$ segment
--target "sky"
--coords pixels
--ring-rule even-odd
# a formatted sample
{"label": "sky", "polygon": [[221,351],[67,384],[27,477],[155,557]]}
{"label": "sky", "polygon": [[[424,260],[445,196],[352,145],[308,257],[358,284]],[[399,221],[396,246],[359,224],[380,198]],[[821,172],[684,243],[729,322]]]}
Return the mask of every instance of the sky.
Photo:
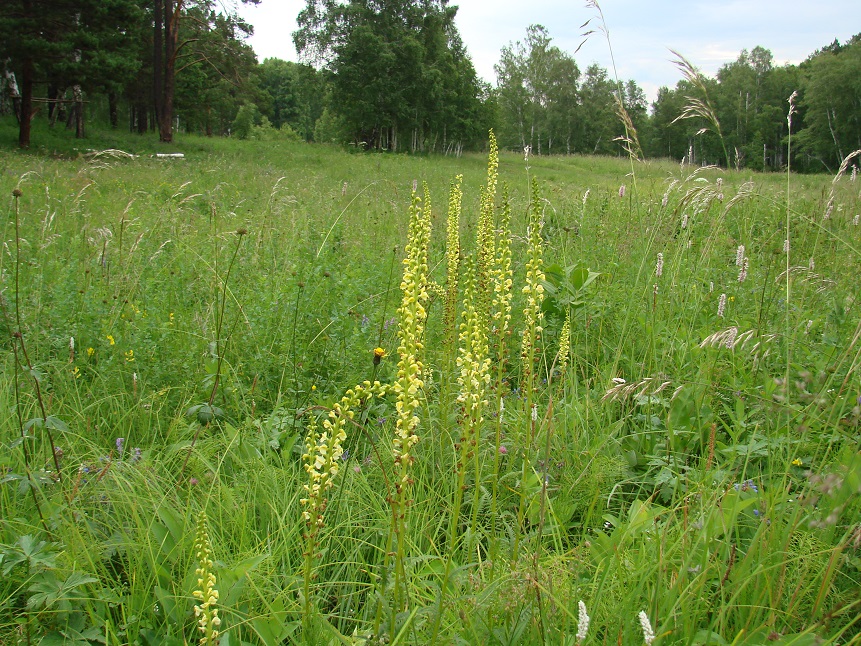
{"label": "sky", "polygon": [[[599,3],[603,12],[609,38],[599,31],[589,36],[578,52],[574,53],[584,40],[583,31],[599,26],[595,11],[582,0],[451,0],[449,4],[459,6],[456,23],[479,76],[495,86],[494,65],[499,61],[501,48],[524,38],[529,24],[541,24],[547,29],[553,44],[573,55],[581,71],[594,61],[613,74],[610,45],[620,80],[634,79],[644,90],[649,100],[654,101],[660,86],[674,87],[681,76],[672,62],[671,49],[677,50],[708,76],[714,76],[723,64],[734,61],[742,49],[750,50],[759,45],[771,51],[776,65],[801,63],[812,52],[837,39],[844,42],[856,33],[861,33],[861,0],[669,0],[605,0]],[[296,18],[307,0],[262,0],[258,7],[239,5],[239,13],[254,26],[255,34],[248,40],[261,60],[272,57],[297,61],[291,33],[296,29]],[[586,29],[581,26],[591,18],[592,22]]]}

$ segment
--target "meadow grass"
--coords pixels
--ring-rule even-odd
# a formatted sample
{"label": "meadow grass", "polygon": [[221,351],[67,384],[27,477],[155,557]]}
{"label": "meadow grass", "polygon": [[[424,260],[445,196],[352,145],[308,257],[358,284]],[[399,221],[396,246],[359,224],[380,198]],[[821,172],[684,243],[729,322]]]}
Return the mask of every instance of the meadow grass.
{"label": "meadow grass", "polygon": [[[789,259],[786,252],[787,177],[653,161],[631,167],[628,158],[499,156],[499,191],[490,191],[487,156],[437,157],[355,154],[324,146],[184,137],[169,150],[186,154],[182,160],[154,159],[154,139],[96,131],[87,146],[139,155],[91,154],[46,129],[44,151],[0,151],[0,192],[4,201],[0,329],[7,342],[0,379],[0,510],[0,642],[181,644],[196,640],[259,644],[314,643],[639,644],[645,639],[638,611],[644,611],[658,644],[852,644],[861,641],[861,459],[859,448],[861,333],[856,280],[861,262],[861,187],[849,177],[791,176]],[[312,532],[305,520],[309,421],[344,432]],[[418,283],[419,313],[401,292],[405,244],[417,242],[409,215],[428,206],[427,276]],[[511,321],[504,333],[489,281],[505,281],[501,216],[510,212]],[[424,366],[410,404],[387,390],[371,400],[344,394],[366,381],[410,388],[410,364]],[[455,358],[478,354],[491,362],[485,387],[477,392]],[[408,466],[394,438],[402,415],[419,420]],[[404,342],[403,319],[424,316],[418,337]],[[462,174],[459,217],[452,217],[451,182]],[[460,231],[458,263],[450,256],[452,220]],[[453,266],[460,276],[456,300],[446,291]],[[565,318],[571,352],[557,358]],[[11,139],[12,123],[0,121],[0,139]],[[584,635],[581,599],[592,618]],[[451,300],[461,332],[451,332]],[[525,324],[533,331],[521,352]]]}

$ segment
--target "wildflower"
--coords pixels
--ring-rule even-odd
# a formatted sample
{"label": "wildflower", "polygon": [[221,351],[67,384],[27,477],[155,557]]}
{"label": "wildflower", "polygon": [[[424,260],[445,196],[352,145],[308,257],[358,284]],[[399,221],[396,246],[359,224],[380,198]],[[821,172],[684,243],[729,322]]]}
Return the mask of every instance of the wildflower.
{"label": "wildflower", "polygon": [[619,188],[618,193],[619,198],[624,198],[625,196],[626,191],[626,187],[623,183]]}
{"label": "wildflower", "polygon": [[115,345],[115,340],[113,336],[109,334],[106,337],[106,338],[111,346]]}
{"label": "wildflower", "polygon": [[115,441],[116,448],[118,453],[122,455],[124,443],[124,438],[122,437],[117,437]]}
{"label": "wildflower", "polygon": [[746,278],[749,264],[748,258],[744,258],[741,267],[738,278],[738,283],[744,282]]}
{"label": "wildflower", "polygon": [[712,281],[710,281],[709,286],[709,292],[712,293],[713,293],[714,289],[714,282]]}
{"label": "wildflower", "polygon": [[174,322],[174,314],[175,313],[171,312],[169,314],[169,321],[168,319],[169,324],[173,324]]}
{"label": "wildflower", "polygon": [[347,191],[348,183],[345,181],[342,186],[342,192],[341,190],[342,197],[346,195]]}
{"label": "wildflower", "polygon": [[578,604],[579,609],[578,624],[576,638],[577,644],[582,644],[585,640],[587,636],[590,621],[585,604],[581,599]]}
{"label": "wildflower", "polygon": [[76,365],[71,372],[74,378],[77,379],[80,377],[80,371],[79,369]]}
{"label": "wildflower", "polygon": [[664,263],[664,259],[663,254],[659,252],[657,255],[657,259],[656,263],[655,270],[656,277],[660,278],[662,275]]}
{"label": "wildflower", "polygon": [[196,486],[199,482],[198,478],[192,477],[189,480],[189,484],[192,486]]}
{"label": "wildflower", "polygon": [[134,447],[133,450],[131,459],[132,463],[136,463],[140,461],[142,457],[142,451],[140,447]]}
{"label": "wildflower", "polygon": [[739,245],[737,249],[736,258],[735,262],[736,266],[741,267],[744,261],[745,257],[745,245]]}
{"label": "wildflower", "polygon": [[689,218],[688,214],[683,214],[683,217],[681,223],[681,229],[684,230],[687,228],[688,224]]}
{"label": "wildflower", "polygon": [[853,219],[852,222],[853,226],[859,226],[859,223],[861,223],[861,214],[856,214]]}
{"label": "wildflower", "polygon": [[734,483],[733,488],[737,491],[742,491],[742,492],[750,490],[754,493],[758,493],[758,487],[752,479],[748,479],[740,483]]}
{"label": "wildflower", "polygon": [[312,416],[308,424],[308,432],[305,442],[304,467],[309,477],[308,482],[303,487],[307,496],[299,501],[305,509],[302,513],[308,527],[307,537],[313,541],[317,531],[324,523],[323,512],[326,506],[326,493],[334,484],[334,479],[340,471],[340,463],[345,461],[350,455],[341,447],[347,436],[345,430],[348,420],[353,418],[354,410],[364,401],[374,395],[382,394],[386,389],[378,382],[365,381],[364,383],[348,390],[339,402],[335,403],[323,423],[322,433],[318,433],[316,421]]}
{"label": "wildflower", "polygon": [[716,185],[719,189],[720,188],[722,187],[723,179],[722,177],[718,177],[716,181]]}
{"label": "wildflower", "polygon": [[87,357],[89,358],[93,357],[95,351],[93,347],[88,347],[86,351]]}
{"label": "wildflower", "polygon": [[504,445],[500,445],[498,451],[500,455],[507,455],[508,451],[507,447]]}
{"label": "wildflower", "polygon": [[315,384],[312,384],[311,389],[312,392],[317,390],[317,388]]}
{"label": "wildflower", "polygon": [[526,266],[526,284],[522,289],[526,301],[524,309],[524,330],[521,343],[522,379],[527,388],[532,389],[534,381],[534,365],[537,340],[542,331],[542,305],[544,297],[544,289],[542,284],[545,279],[543,269],[543,242],[541,236],[541,205],[537,181],[533,176],[531,203],[529,217],[530,225],[527,231],[528,243],[528,260]]}
{"label": "wildflower", "polygon": [[724,317],[726,307],[727,297],[725,293],[720,294],[718,309],[717,313],[718,317]]}
{"label": "wildflower", "polygon": [[131,349],[124,354],[126,362],[134,362],[135,360],[134,353],[135,352]]}
{"label": "wildflower", "polygon": [[591,188],[590,190],[588,187],[583,196],[582,201],[584,207],[586,203],[590,193]]}
{"label": "wildflower", "polygon": [[217,643],[221,621],[218,615],[218,610],[214,607],[218,601],[219,595],[216,585],[216,578],[213,572],[212,550],[206,524],[207,519],[205,511],[201,511],[198,520],[194,548],[199,565],[196,570],[198,587],[192,595],[202,603],[194,605],[195,616],[197,619],[198,629],[203,635],[199,641],[200,646],[204,646]]}
{"label": "wildflower", "polygon": [[810,271],[814,271],[815,269],[815,261],[813,257],[811,256],[809,260],[808,267]]}
{"label": "wildflower", "polygon": [[647,615],[644,611],[640,611],[639,615],[638,615],[642,630],[644,639],[646,646],[651,646],[655,638],[655,635]]}
{"label": "wildflower", "polygon": [[380,364],[381,359],[387,356],[387,352],[381,347],[376,347],[373,352],[373,363],[375,366]]}
{"label": "wildflower", "polygon": [[560,371],[564,373],[566,369],[570,352],[570,311],[566,313],[566,317],[559,335],[559,348],[558,355],[559,359]]}
{"label": "wildflower", "polygon": [[790,243],[788,238],[784,240],[783,249],[783,253],[789,253],[790,249]]}
{"label": "wildflower", "polygon": [[533,422],[537,422],[538,418],[538,412],[537,405],[533,403],[531,411],[531,419]]}
{"label": "wildflower", "polygon": [[791,463],[792,465],[797,467],[801,467],[803,464],[802,460],[799,458],[794,458]]}
{"label": "wildflower", "polygon": [[529,155],[531,151],[531,146],[527,145],[528,146],[525,146],[523,150],[524,152],[524,160],[527,164],[528,162]]}

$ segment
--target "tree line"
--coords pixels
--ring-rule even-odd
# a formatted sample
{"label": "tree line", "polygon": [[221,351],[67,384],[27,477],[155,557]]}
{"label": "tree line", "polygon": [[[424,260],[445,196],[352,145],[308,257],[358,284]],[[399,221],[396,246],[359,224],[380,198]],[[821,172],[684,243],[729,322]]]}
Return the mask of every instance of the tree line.
{"label": "tree line", "polygon": [[[771,52],[759,46],[744,51],[710,78],[679,62],[685,74],[674,88],[662,87],[651,106],[635,80],[617,79],[595,63],[581,70],[573,56],[554,45],[549,30],[539,25],[528,26],[524,39],[501,48],[494,87],[479,78],[455,24],[457,8],[442,0],[305,0],[293,38],[301,63],[266,58],[261,64],[245,40],[253,29],[234,12],[211,0],[5,0],[0,6],[0,59],[3,69],[0,111],[14,112],[19,121],[19,146],[29,146],[32,118],[46,118],[52,126],[60,122],[84,137],[84,114],[102,114],[114,128],[122,124],[137,133],[157,131],[162,142],[170,142],[178,131],[244,137],[280,137],[354,145],[360,149],[452,153],[484,147],[487,129],[494,128],[502,147],[542,154],[633,154],[764,170],[791,167],[801,170],[833,170],[847,154],[861,147],[861,35],[822,47],[798,65],[775,66]],[[786,159],[788,97],[796,90],[792,160]]]}

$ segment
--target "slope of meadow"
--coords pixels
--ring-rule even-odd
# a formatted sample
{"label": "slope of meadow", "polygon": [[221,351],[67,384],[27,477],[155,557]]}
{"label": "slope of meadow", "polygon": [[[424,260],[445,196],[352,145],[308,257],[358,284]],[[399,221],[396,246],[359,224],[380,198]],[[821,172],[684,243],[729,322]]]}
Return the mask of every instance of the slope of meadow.
{"label": "slope of meadow", "polygon": [[[0,258],[3,351],[0,378],[0,643],[221,644],[341,643],[642,644],[641,609],[660,644],[852,644],[861,639],[861,457],[859,453],[861,330],[857,281],[861,268],[861,185],[852,176],[782,176],[602,158],[500,156],[496,192],[485,154],[458,158],[360,154],[304,144],[182,138],[183,160],[152,159],[153,143],[104,133],[96,144],[138,154],[0,150],[3,252]],[[447,229],[457,211],[449,187],[462,174],[459,253]],[[506,285],[506,248],[511,252],[511,286]]]}

